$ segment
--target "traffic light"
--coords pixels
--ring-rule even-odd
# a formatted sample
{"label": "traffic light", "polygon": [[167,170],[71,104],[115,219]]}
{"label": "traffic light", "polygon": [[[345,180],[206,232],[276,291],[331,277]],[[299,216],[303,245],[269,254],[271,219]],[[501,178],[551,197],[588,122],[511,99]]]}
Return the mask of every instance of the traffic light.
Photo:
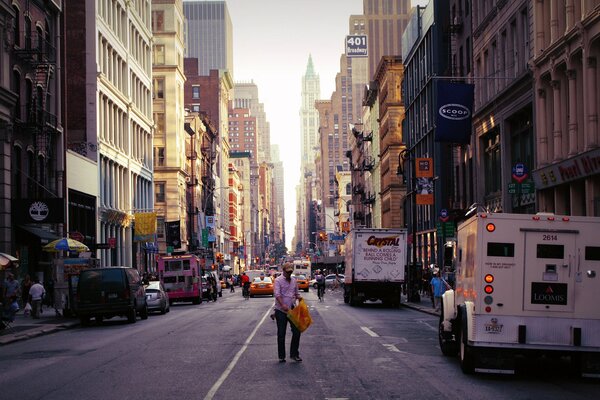
{"label": "traffic light", "polygon": [[318,235],[319,241],[327,241],[327,233],[323,231],[320,231]]}
{"label": "traffic light", "polygon": [[216,255],[216,260],[218,263],[222,263],[224,260],[223,254],[219,252]]}

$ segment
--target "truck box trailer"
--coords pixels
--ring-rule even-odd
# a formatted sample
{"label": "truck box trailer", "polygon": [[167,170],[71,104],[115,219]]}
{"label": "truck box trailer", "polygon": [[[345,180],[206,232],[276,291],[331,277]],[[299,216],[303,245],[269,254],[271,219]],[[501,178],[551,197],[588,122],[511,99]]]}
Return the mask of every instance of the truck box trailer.
{"label": "truck box trailer", "polygon": [[480,372],[514,373],[515,356],[553,355],[570,357],[574,365],[585,375],[597,374],[600,363],[600,275],[600,218],[539,214],[533,215],[494,213],[478,213],[458,226],[457,240],[455,289],[444,292],[439,331],[440,348],[445,355],[459,355],[461,367],[465,373]]}
{"label": "truck box trailer", "polygon": [[355,229],[348,234],[345,241],[345,275],[344,298],[345,303],[355,306],[360,304],[367,300],[375,301],[380,300],[389,306],[396,307],[400,306],[401,291],[404,281],[406,260],[407,234],[405,229]]}

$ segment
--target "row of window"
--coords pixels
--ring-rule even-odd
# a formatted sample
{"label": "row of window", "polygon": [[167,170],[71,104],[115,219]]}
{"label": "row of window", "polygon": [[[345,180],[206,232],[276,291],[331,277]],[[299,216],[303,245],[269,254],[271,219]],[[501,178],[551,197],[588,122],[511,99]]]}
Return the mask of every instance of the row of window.
{"label": "row of window", "polygon": [[98,0],[98,14],[102,20],[106,23],[112,32],[118,37],[122,44],[127,44],[127,33],[126,28],[129,26],[128,21],[127,12],[122,7],[119,1],[113,0]]}
{"label": "row of window", "polygon": [[[564,249],[565,245],[555,244],[536,244],[536,258],[543,259],[553,259],[564,260],[565,258]],[[515,243],[489,242],[487,244],[487,256],[496,257],[506,257],[513,258],[515,255]],[[585,261],[600,261],[600,247],[596,246],[585,246],[584,257]]]}

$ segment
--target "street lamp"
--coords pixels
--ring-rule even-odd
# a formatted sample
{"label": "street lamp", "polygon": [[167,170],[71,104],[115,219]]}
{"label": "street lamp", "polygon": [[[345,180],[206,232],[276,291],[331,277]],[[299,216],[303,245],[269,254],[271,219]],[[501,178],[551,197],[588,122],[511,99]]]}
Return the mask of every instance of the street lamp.
{"label": "street lamp", "polygon": [[[412,263],[407,253],[407,266],[408,270],[406,276],[407,295],[408,301],[413,301],[420,302],[420,297],[418,288],[417,265],[417,250],[416,235],[417,219],[416,188],[415,184],[416,182],[413,149],[409,149],[405,147],[399,154],[399,160],[397,176],[402,176],[404,181],[409,184],[410,191],[405,194],[405,211],[409,202],[406,202],[406,197],[411,196],[410,209],[411,222],[409,227],[412,239],[411,247],[412,253]],[[407,168],[402,167],[406,161],[410,169],[407,174]]]}

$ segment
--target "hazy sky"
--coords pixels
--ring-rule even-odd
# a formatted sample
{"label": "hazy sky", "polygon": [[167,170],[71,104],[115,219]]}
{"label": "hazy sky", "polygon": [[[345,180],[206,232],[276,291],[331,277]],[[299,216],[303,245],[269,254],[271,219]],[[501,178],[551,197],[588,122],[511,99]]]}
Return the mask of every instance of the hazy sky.
{"label": "hazy sky", "polygon": [[301,79],[305,72],[309,54],[311,54],[316,72],[320,77],[322,99],[329,99],[335,88],[335,76],[340,66],[340,57],[344,50],[344,40],[349,31],[349,16],[362,14],[363,0],[226,0],[233,26],[234,58],[234,81],[253,81],[258,85],[260,101],[264,103],[267,117],[271,127],[271,144],[279,144],[285,172],[285,197],[286,241],[289,249],[294,235],[294,228],[296,221],[296,200],[295,187],[299,183],[300,169],[300,131]]}

